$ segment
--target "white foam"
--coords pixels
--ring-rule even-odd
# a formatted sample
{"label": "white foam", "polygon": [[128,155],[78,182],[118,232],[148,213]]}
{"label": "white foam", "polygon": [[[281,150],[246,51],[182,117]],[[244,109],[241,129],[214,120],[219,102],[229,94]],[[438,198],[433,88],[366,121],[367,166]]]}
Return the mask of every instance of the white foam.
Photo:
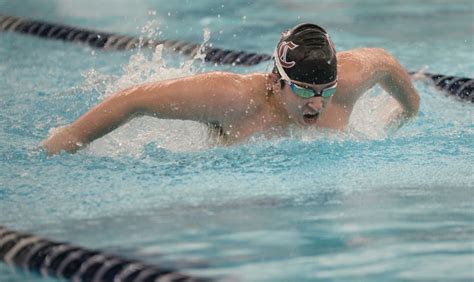
{"label": "white foam", "polygon": [[[131,155],[136,156],[140,155],[145,144],[156,143],[158,148],[163,148],[174,151],[192,151],[205,149],[210,147],[207,127],[197,122],[174,120],[161,120],[149,117],[141,117],[133,120],[111,133],[92,143],[88,149],[91,153],[99,155]],[[198,71],[194,68],[194,63],[199,60],[203,60],[205,56],[202,52],[202,48],[210,37],[210,31],[205,28],[203,42],[200,50],[193,58],[185,60],[179,68],[170,67],[163,57],[163,45],[157,46],[151,56],[141,50],[131,56],[128,63],[123,66],[123,72],[120,76],[108,75],[92,69],[83,74],[85,81],[83,91],[96,91],[100,93],[100,98],[104,99],[122,89],[140,84],[178,78],[193,75]],[[160,35],[156,22],[150,22],[141,30],[147,37]]]}
{"label": "white foam", "polygon": [[[359,99],[355,105],[349,121],[348,131],[356,135],[361,135],[369,139],[381,139],[386,138],[392,126],[396,126],[397,119],[402,113],[402,108],[396,100],[388,94],[378,88],[375,88],[364,95]],[[375,96],[370,95],[375,92],[381,92],[379,95]]]}

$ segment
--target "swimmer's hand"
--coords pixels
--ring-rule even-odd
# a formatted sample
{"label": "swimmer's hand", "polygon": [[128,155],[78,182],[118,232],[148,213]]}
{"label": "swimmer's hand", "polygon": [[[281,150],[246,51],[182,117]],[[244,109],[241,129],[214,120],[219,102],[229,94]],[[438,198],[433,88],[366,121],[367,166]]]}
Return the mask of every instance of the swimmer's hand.
{"label": "swimmer's hand", "polygon": [[70,126],[66,126],[54,129],[51,135],[40,144],[48,154],[51,155],[57,154],[63,151],[74,153],[83,146],[83,144],[76,135]]}

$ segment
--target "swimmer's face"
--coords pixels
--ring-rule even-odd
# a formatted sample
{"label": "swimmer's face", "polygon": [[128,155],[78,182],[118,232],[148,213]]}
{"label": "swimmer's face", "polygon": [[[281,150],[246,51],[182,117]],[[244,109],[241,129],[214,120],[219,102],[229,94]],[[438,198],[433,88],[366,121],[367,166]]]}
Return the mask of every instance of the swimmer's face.
{"label": "swimmer's face", "polygon": [[[324,111],[327,104],[331,98],[327,97],[318,96],[307,98],[303,98],[295,94],[288,82],[285,81],[281,90],[282,94],[282,98],[286,109],[290,118],[300,125],[312,125],[316,124],[320,116]],[[322,87],[321,85],[314,85],[315,90],[319,91],[325,87],[329,87],[333,86],[328,84]],[[303,85],[306,87],[313,87],[313,85]]]}
{"label": "swimmer's face", "polygon": [[337,79],[331,82],[322,84],[310,84],[299,81],[291,80],[286,73],[284,73],[283,68],[276,64],[274,68],[273,73],[279,77],[279,81],[282,86],[281,90],[283,103],[288,113],[290,119],[301,125],[312,125],[316,124],[325,107],[331,98],[336,93],[337,85]]}

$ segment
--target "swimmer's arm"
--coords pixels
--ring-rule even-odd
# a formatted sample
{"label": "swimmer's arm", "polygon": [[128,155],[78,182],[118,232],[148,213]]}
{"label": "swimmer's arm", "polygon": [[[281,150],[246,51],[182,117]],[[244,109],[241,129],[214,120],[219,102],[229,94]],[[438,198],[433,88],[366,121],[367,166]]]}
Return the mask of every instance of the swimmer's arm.
{"label": "swimmer's arm", "polygon": [[139,86],[121,91],[108,98],[94,107],[74,122],[68,125],[55,129],[49,137],[45,140],[41,144],[48,154],[56,154],[62,151],[71,152],[75,152],[82,147],[118,127],[137,114],[133,108],[132,98],[139,90]]}
{"label": "swimmer's arm", "polygon": [[110,132],[134,117],[141,115],[150,115],[158,118],[192,120],[204,122],[221,122],[227,118],[237,118],[232,116],[233,111],[226,111],[239,96],[238,89],[240,75],[224,73],[208,73],[179,79],[141,85],[118,92],[102,102],[90,110],[73,123],[61,128],[52,134],[42,145],[49,154],[55,154],[61,151],[73,152]]}
{"label": "swimmer's arm", "polygon": [[341,91],[349,94],[342,97],[336,97],[335,102],[347,106],[351,108],[364,93],[377,84],[378,84],[393,97],[397,100],[402,107],[403,111],[401,118],[407,119],[416,116],[419,109],[420,99],[418,94],[411,81],[410,77],[406,71],[393,56],[384,50],[379,48],[365,48],[359,49],[352,52],[341,52],[341,57],[346,57],[340,61],[344,61],[342,68],[344,68],[350,77],[345,85],[346,91]]}
{"label": "swimmer's arm", "polygon": [[400,103],[404,111],[403,116],[405,118],[410,118],[416,116],[418,112],[420,103],[420,98],[416,90],[413,85],[410,77],[406,70],[403,68],[395,58],[385,51],[381,49],[376,49],[379,57],[379,61],[378,65],[381,65],[380,69],[381,75],[379,82],[383,89],[386,91]]}

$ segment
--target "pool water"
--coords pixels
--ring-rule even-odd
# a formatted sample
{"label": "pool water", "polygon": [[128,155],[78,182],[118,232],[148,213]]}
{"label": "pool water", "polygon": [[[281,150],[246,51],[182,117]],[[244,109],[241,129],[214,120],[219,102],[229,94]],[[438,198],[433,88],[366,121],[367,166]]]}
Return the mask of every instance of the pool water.
{"label": "pool water", "polygon": [[[215,147],[207,137],[205,128],[193,122],[167,121],[145,118],[135,120],[76,154],[48,157],[37,147],[51,129],[71,122],[114,91],[132,84],[184,76],[204,71],[221,70],[243,73],[267,70],[267,63],[252,67],[213,66],[165,52],[155,51],[103,52],[80,45],[51,41],[9,33],[0,33],[0,225],[91,248],[96,248],[149,263],[171,266],[195,275],[250,281],[466,281],[474,279],[474,106],[452,99],[422,81],[414,81],[422,99],[419,117],[398,130],[387,128],[380,120],[393,106],[393,101],[378,88],[368,92],[357,105],[347,133],[296,130],[292,136],[268,140],[257,138],[239,146]],[[299,22],[314,22],[326,27],[332,35],[338,50],[374,46],[383,47],[396,56],[408,70],[474,77],[472,54],[474,43],[474,4],[470,1],[287,1],[172,1],[144,0],[134,1],[50,0],[41,2],[0,0],[1,13],[132,35],[203,42],[209,30],[212,46],[270,54],[281,32]],[[0,263],[0,281],[55,281],[18,272]]]}

